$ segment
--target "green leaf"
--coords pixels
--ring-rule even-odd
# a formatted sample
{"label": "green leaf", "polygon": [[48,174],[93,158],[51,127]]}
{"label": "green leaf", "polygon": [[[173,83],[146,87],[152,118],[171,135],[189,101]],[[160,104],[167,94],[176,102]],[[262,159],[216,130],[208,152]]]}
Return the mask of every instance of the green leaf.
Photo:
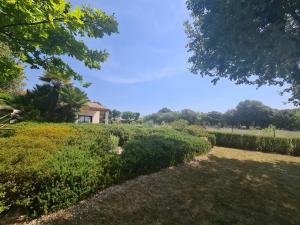
{"label": "green leaf", "polygon": [[[73,79],[82,80],[82,76],[74,71],[69,65],[62,60],[61,56],[68,56],[84,63],[88,68],[101,69],[101,63],[105,61],[108,54],[104,51],[100,51],[95,52],[89,49],[84,42],[78,40],[78,36],[85,37],[85,36],[97,38],[102,38],[105,34],[109,35],[117,32],[117,23],[113,17],[107,15],[100,10],[92,9],[87,6],[80,7],[78,6],[73,7],[68,1],[64,0],[35,1],[29,0],[21,0],[22,4],[16,4],[17,0],[7,0],[0,3],[0,32],[7,35],[0,35],[0,44],[2,43],[13,50],[11,57],[19,58],[21,62],[25,62],[33,68],[42,68],[47,70],[51,67],[55,67],[57,71],[65,75],[71,76]],[[0,72],[5,71],[12,76],[12,74],[6,71],[15,70],[13,61],[9,63],[3,61],[5,67],[0,68]]]}

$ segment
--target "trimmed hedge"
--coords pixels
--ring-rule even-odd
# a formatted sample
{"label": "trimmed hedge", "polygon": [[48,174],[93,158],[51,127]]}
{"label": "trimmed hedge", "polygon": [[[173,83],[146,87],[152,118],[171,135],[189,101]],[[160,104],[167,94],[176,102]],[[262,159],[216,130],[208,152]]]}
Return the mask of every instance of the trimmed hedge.
{"label": "trimmed hedge", "polygon": [[187,126],[186,126],[174,128],[175,130],[194,136],[204,138],[210,142],[212,146],[215,146],[216,144],[216,138],[214,134],[210,133],[203,127],[199,125],[189,125]]}
{"label": "trimmed hedge", "polygon": [[190,160],[197,155],[207,153],[211,148],[211,144],[208,142],[202,139],[188,135],[184,135],[178,132],[172,131],[174,132],[152,134],[141,136],[127,142],[124,148],[125,150],[122,159],[124,163],[123,171],[124,175],[130,178],[138,175],[151,173],[167,167],[176,165],[183,162]]}
{"label": "trimmed hedge", "polygon": [[216,145],[218,146],[236,148],[248,150],[260,151],[264,152],[275,153],[290,155],[296,156],[300,156],[300,139],[271,137],[251,135],[241,134],[236,134],[217,132],[210,132],[215,135],[216,139]]}
{"label": "trimmed hedge", "polygon": [[[33,217],[52,211],[69,206],[88,196],[96,191],[136,176],[153,172],[163,168],[183,162],[190,159],[196,155],[209,151],[211,147],[206,140],[179,132],[168,128],[146,128],[141,126],[125,125],[103,126],[88,124],[51,124],[23,123],[13,126],[17,133],[13,136],[0,138],[0,214],[7,211],[17,209],[25,212],[28,216]],[[115,150],[117,144],[125,147],[122,155],[115,154]]]}
{"label": "trimmed hedge", "polygon": [[34,217],[43,213],[61,208],[66,207],[80,200],[100,188],[107,187],[115,182],[114,178],[110,173],[116,173],[112,167],[118,160],[118,156],[110,151],[112,147],[111,136],[109,132],[102,127],[98,126],[45,124],[20,124],[15,127],[16,135],[8,138],[0,138],[0,212],[16,208],[26,212],[28,216]]}

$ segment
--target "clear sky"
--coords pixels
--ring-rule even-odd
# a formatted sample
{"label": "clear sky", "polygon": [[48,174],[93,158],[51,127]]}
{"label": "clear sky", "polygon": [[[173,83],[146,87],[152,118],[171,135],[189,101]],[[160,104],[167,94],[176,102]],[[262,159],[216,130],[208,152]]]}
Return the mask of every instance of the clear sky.
{"label": "clear sky", "polygon": [[[210,79],[189,73],[188,55],[186,47],[187,41],[183,24],[189,17],[184,0],[72,0],[72,4],[79,4],[86,3],[94,7],[102,9],[109,14],[114,13],[119,25],[119,33],[103,39],[84,39],[90,48],[105,49],[110,53],[110,57],[102,66],[102,70],[91,70],[84,67],[82,63],[67,58],[70,65],[78,72],[83,75],[86,81],[92,82],[92,86],[85,90],[91,100],[98,101],[110,109],[118,109],[122,111],[135,111],[140,112],[144,115],[158,110],[163,107],[168,107],[174,110],[189,108],[198,111],[206,112],[215,110],[224,112],[228,109],[233,108],[241,101],[247,99],[259,100],[274,108],[292,108],[291,104],[284,104],[289,96],[279,96],[280,87],[264,87],[257,90],[255,86],[238,86],[228,80],[222,80],[215,86],[210,83]],[[38,82],[37,77],[42,71],[27,70],[28,78],[28,89]]]}

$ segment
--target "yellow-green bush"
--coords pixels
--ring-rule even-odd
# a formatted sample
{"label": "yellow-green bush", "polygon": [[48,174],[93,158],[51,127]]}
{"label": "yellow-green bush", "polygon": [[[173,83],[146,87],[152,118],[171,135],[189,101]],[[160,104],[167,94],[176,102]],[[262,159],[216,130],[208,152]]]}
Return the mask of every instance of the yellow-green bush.
{"label": "yellow-green bush", "polygon": [[[210,144],[205,140],[167,128],[147,128],[140,126],[119,125],[111,126],[104,126],[88,124],[48,124],[27,123],[14,126],[16,132],[14,136],[0,138],[0,212],[16,209],[22,210],[30,216],[35,216],[74,204],[99,189],[107,187],[119,182],[141,174],[149,173],[168,166],[180,163],[191,158],[195,155],[207,152],[210,148]],[[125,152],[120,156],[115,153],[116,144],[125,146]]]}
{"label": "yellow-green bush", "polygon": [[102,127],[89,125],[57,124],[41,124],[30,123],[15,125],[16,135],[14,136],[0,139],[0,211],[16,208],[24,209],[30,216],[35,216],[45,212],[67,206],[79,200],[88,194],[102,186],[108,185],[105,176],[105,165],[107,165],[109,160],[113,160],[114,154],[109,153],[112,145],[109,132]]}

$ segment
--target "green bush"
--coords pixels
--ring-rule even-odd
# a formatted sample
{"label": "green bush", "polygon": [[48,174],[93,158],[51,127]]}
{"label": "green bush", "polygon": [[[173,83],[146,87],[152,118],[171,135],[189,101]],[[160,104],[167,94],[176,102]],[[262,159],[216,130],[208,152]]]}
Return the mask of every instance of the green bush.
{"label": "green bush", "polygon": [[7,129],[3,128],[5,129],[0,129],[0,138],[3,137],[9,137],[14,135],[15,134],[15,130],[13,129]]}
{"label": "green bush", "polygon": [[184,130],[187,126],[188,128],[189,123],[188,121],[183,119],[178,119],[180,120],[172,121],[174,122],[170,123],[170,125],[173,129],[180,130]]}
{"label": "green bush", "polygon": [[[26,212],[28,216],[34,217],[44,213],[66,207],[79,201],[97,190],[102,189],[135,176],[156,171],[162,168],[177,164],[190,159],[196,155],[209,151],[210,145],[206,140],[167,128],[147,128],[140,126],[123,125],[103,126],[88,124],[52,124],[22,123],[12,126],[16,131],[14,136],[0,138],[0,213],[13,209],[18,209]],[[119,145],[124,145],[124,152],[121,156],[112,151]]]}
{"label": "green bush", "polygon": [[152,134],[141,136],[129,141],[125,146],[125,150],[122,157],[124,163],[123,172],[124,176],[133,177],[142,174],[146,174],[154,172],[167,167],[176,165],[183,162],[192,159],[196,155],[202,154],[207,152],[211,149],[211,145],[206,141],[202,139],[195,137],[183,134],[174,131],[167,134],[160,133]]}
{"label": "green bush", "polygon": [[188,134],[193,136],[200,137],[204,138],[210,142],[212,146],[215,146],[216,142],[216,138],[214,134],[212,134],[205,130],[205,128],[199,125],[189,125],[187,126],[186,126],[174,128],[175,129],[178,131]]}
{"label": "green bush", "polygon": [[258,151],[283,154],[298,156],[300,155],[300,139],[284,138],[270,137],[253,135],[237,134],[225,133],[217,132],[213,132],[216,138],[216,145],[224,147],[238,148],[241,149]]}
{"label": "green bush", "polygon": [[111,151],[116,151],[118,146],[119,146],[119,141],[120,143],[119,138],[119,137],[112,135],[110,135],[111,147]]}
{"label": "green bush", "polygon": [[293,148],[294,149],[290,150],[290,155],[299,156],[300,156],[300,139],[292,139],[292,142]]}
{"label": "green bush", "polygon": [[35,124],[20,124],[15,126],[16,132],[15,136],[0,139],[0,159],[1,163],[0,168],[0,212],[12,208],[19,208],[25,210],[29,216],[36,216],[43,213],[65,207],[76,202],[84,197],[100,188],[108,186],[113,183],[110,170],[111,164],[115,164],[117,156],[109,150],[116,146],[112,141],[110,133],[101,126],[85,125],[77,125]]}
{"label": "green bush", "polygon": [[215,146],[216,144],[216,136],[213,134],[208,134],[207,137],[208,141],[210,142],[212,146]]}
{"label": "green bush", "polygon": [[134,137],[134,134],[137,133],[133,131],[133,127],[135,129],[137,129],[136,126],[124,125],[113,124],[113,125],[106,126],[111,134],[118,137],[119,139],[119,146],[124,146],[126,142],[130,139]]}
{"label": "green bush", "polygon": [[205,129],[205,128],[199,125],[191,125],[187,126],[180,130],[181,131],[183,131],[193,136],[205,137],[209,134],[208,133]]}

